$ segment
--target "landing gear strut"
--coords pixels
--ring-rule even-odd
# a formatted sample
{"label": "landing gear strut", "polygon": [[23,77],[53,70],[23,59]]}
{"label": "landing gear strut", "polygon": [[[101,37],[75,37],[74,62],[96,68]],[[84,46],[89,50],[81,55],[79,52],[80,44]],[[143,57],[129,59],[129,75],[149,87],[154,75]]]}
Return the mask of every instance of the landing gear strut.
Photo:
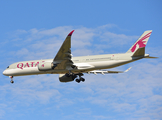
{"label": "landing gear strut", "polygon": [[[72,79],[76,81],[78,83],[82,82],[80,81],[84,82],[86,80],[82,77],[81,76],[85,75],[82,73],[75,74],[70,71],[71,72],[65,74],[67,77],[71,77],[72,75]],[[76,77],[79,76],[79,79]],[[74,79],[77,78],[76,80]]]}
{"label": "landing gear strut", "polygon": [[9,76],[11,79],[10,83],[11,81],[12,85],[14,83],[13,78],[13,76]]}

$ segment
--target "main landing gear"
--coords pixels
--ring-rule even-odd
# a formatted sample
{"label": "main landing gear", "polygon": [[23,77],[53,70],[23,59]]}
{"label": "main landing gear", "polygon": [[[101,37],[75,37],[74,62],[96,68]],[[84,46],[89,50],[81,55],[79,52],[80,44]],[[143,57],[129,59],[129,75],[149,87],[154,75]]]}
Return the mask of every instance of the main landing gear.
{"label": "main landing gear", "polygon": [[[81,76],[80,74],[79,76],[79,79],[74,80],[79,83],[82,81],[83,82],[86,80],[82,77]],[[83,76],[83,73],[82,75]]]}
{"label": "main landing gear", "polygon": [[13,76],[9,76],[11,79],[10,83],[11,81],[12,85],[14,83],[13,78]]}
{"label": "main landing gear", "polygon": [[[66,74],[67,77],[71,77],[72,76],[73,81],[74,79],[78,84],[79,83],[82,81],[83,82],[86,80],[82,77],[81,76],[85,75],[82,73],[75,74],[71,72],[67,73]],[[75,77],[76,78],[78,79],[75,80]],[[78,78],[77,78],[77,77],[80,77]]]}

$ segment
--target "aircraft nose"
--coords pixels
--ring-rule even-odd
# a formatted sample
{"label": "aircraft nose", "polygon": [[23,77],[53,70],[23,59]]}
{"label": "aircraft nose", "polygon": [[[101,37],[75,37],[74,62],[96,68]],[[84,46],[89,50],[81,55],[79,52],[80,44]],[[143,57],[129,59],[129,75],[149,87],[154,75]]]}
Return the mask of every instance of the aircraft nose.
{"label": "aircraft nose", "polygon": [[6,70],[4,70],[3,73],[3,75],[6,75]]}

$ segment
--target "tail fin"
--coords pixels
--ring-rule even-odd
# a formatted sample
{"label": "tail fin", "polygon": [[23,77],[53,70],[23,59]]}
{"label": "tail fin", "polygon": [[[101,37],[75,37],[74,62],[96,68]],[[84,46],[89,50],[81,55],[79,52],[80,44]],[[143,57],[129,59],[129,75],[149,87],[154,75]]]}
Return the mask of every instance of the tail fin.
{"label": "tail fin", "polygon": [[134,57],[137,56],[142,56],[143,55],[144,57],[145,53],[145,47],[152,32],[152,30],[148,30],[147,32],[146,30],[134,44],[126,53],[132,53]]}

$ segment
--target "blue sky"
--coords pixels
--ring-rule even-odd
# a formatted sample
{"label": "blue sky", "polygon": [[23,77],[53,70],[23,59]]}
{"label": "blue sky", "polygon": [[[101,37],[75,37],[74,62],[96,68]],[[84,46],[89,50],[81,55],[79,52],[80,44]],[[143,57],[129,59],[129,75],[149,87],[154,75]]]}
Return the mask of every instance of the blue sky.
{"label": "blue sky", "polygon": [[10,84],[10,79],[2,74],[0,76],[0,119],[5,120],[22,120],[37,119],[42,120],[46,119],[51,120],[55,119],[66,120],[88,120],[92,119],[97,120],[132,120],[136,119],[141,120],[162,119],[162,58],[162,44],[161,35],[162,27],[161,0],[135,0],[137,1],[121,0],[112,1],[104,0],[80,0],[82,1],[70,0],[67,1],[63,0],[56,1],[52,0],[30,0],[26,1],[16,0],[13,1],[9,0],[7,1],[0,1],[0,52],[1,56],[0,69],[1,74],[7,66],[15,62],[29,60],[33,60],[50,58],[54,58],[59,48],[69,32],[74,29],[75,31],[72,37],[72,52],[73,56],[118,53],[123,53],[127,51],[141,34],[146,30],[153,30],[153,31],[146,48],[146,52],[153,56],[160,57],[157,59],[145,59],[116,68],[112,70],[124,70],[132,66],[132,69],[128,72],[123,74],[109,75],[89,75],[85,74],[86,81],[79,84],[75,82],[65,83],[60,83],[57,75],[46,75],[32,76],[14,77],[15,84]]}

